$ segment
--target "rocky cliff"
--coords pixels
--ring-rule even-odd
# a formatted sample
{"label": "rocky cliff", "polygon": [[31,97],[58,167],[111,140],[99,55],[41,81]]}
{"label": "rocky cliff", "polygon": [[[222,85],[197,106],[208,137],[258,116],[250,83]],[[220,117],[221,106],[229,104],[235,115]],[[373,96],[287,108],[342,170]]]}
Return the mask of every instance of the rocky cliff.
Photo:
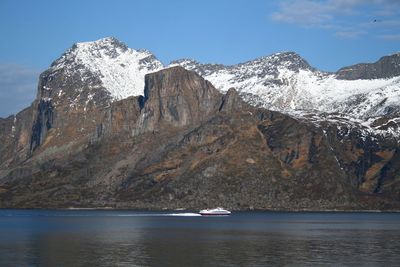
{"label": "rocky cliff", "polygon": [[[98,207],[170,209],[179,208],[196,209],[221,205],[233,210],[250,209],[315,210],[346,209],[400,209],[400,157],[398,141],[395,136],[378,134],[366,126],[332,114],[316,115],[312,113],[295,116],[252,106],[243,101],[238,91],[232,88],[222,93],[197,73],[177,66],[157,71],[158,63],[148,52],[131,51],[112,38],[97,42],[94,50],[85,45],[74,46],[41,75],[38,88],[38,96],[32,105],[15,116],[0,120],[0,207]],[[142,82],[131,82],[124,92],[130,92],[122,99],[113,91],[114,85],[107,82],[105,71],[92,62],[129,61],[132,55],[135,66],[124,66],[130,69],[141,69],[147,72],[155,71],[144,76],[142,89],[138,88]],[[290,69],[303,68],[315,71],[299,57]],[[296,55],[288,54],[284,60],[276,59],[280,65]],[[82,52],[93,59],[88,63],[83,60]],[[144,54],[146,61],[135,60]],[[117,76],[118,86],[124,85]]]}

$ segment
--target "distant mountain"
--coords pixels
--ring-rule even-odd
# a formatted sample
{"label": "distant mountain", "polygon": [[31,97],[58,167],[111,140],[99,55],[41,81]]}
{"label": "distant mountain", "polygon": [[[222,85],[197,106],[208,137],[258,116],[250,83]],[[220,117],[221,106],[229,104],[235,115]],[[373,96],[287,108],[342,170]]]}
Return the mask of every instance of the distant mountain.
{"label": "distant mountain", "polygon": [[400,75],[400,52],[392,55],[383,57],[374,63],[364,63],[342,68],[337,72],[337,78],[342,79],[350,80],[365,79],[383,79],[392,78]]}
{"label": "distant mountain", "polygon": [[171,62],[170,66],[180,65],[189,70],[195,71],[214,84],[220,91],[226,91],[232,87],[236,88],[245,98],[250,103],[285,112],[296,110],[318,111],[332,113],[339,112],[355,118],[361,118],[365,119],[377,116],[387,115],[395,110],[398,111],[398,106],[400,94],[399,88],[400,80],[400,73],[396,72],[400,65],[398,61],[398,55],[383,58],[375,64],[381,66],[380,71],[372,78],[355,78],[348,81],[343,78],[348,77],[356,77],[358,69],[350,67],[341,69],[338,73],[328,73],[316,70],[297,54],[292,52],[278,53],[236,65],[228,66],[208,64],[201,64],[192,60],[180,60]]}
{"label": "distant mountain", "polygon": [[380,72],[375,79],[346,80],[341,73],[328,73],[316,70],[294,52],[280,53],[232,66],[199,63],[191,60],[178,60],[166,68],[147,50],[132,50],[114,38],[106,38],[97,41],[75,44],[40,75],[37,98],[32,105],[15,115],[0,120],[0,207],[101,207],[110,206],[118,208],[188,208],[195,209],[219,205],[238,210],[249,209],[323,210],[332,209],[400,209],[400,150],[397,127],[398,119],[399,76],[393,76],[394,70]]}
{"label": "distant mountain", "polygon": [[312,67],[296,53],[290,52],[278,53],[236,65],[226,66],[218,64],[202,64],[192,60],[184,59],[171,62],[170,66],[179,65],[189,70],[195,71],[214,84],[220,91],[225,92],[232,87],[237,89],[245,101],[253,105],[287,113],[300,118],[308,117],[310,113],[319,115],[323,121],[327,119],[326,114],[335,114],[330,119],[341,117],[354,124],[361,124],[370,131],[378,134],[399,136],[400,88],[400,70],[399,54],[384,57],[374,64],[361,64],[340,69],[337,73],[329,73],[318,70]]}

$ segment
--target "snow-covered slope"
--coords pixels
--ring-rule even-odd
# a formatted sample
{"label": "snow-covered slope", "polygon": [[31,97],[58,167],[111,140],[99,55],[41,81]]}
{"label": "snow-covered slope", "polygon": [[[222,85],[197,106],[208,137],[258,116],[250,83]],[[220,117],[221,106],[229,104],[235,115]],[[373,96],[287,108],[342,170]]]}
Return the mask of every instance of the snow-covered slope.
{"label": "snow-covered slope", "polygon": [[[174,61],[168,67],[178,65],[198,73],[215,85],[222,93],[233,87],[251,104],[291,114],[297,117],[311,118],[308,114],[312,113],[324,120],[340,117],[368,127],[393,131],[400,127],[400,91],[400,53],[384,57],[375,63],[361,64],[343,68],[336,73],[323,72],[312,67],[295,52],[278,53],[235,65],[227,66],[220,64],[202,64],[193,60],[185,59]],[[85,106],[91,103],[105,103],[126,98],[130,96],[143,95],[145,74],[163,69],[163,64],[147,50],[134,50],[112,37],[91,42],[77,43],[54,62],[46,73],[50,74],[42,85],[41,95],[44,100],[52,99],[55,105],[61,101],[69,101],[71,108],[81,101]],[[390,122],[390,127],[384,126]],[[393,127],[393,120],[397,121]],[[327,117],[326,114],[335,114]],[[53,76],[55,81],[51,82]]]}
{"label": "snow-covered slope", "polygon": [[195,61],[185,59],[172,62],[170,66],[179,65],[197,72],[214,84],[219,90],[226,91],[232,87],[236,88],[248,102],[278,111],[290,112],[294,110],[302,110],[332,113],[344,113],[358,119],[365,119],[385,115],[400,109],[400,76],[387,79],[355,80],[348,80],[338,79],[336,74],[319,71],[309,66],[307,62],[295,53],[290,52],[275,54],[237,65],[228,66],[208,64],[201,64]]}
{"label": "snow-covered slope", "polygon": [[[391,114],[400,110],[400,76],[384,79],[377,79],[363,80],[359,79],[345,80],[336,74],[319,71],[312,67],[302,58],[294,52],[283,52],[274,54],[236,65],[226,66],[219,64],[201,64],[193,60],[184,59],[172,62],[169,66],[180,65],[187,69],[195,71],[213,83],[216,88],[224,92],[233,87],[238,90],[245,100],[252,104],[289,113],[295,110],[301,110],[331,113],[342,113],[357,119],[364,119]],[[96,41],[90,42],[77,43],[52,64],[49,71],[55,74],[61,70],[68,76],[79,74],[82,84],[89,84],[92,88],[101,87],[107,91],[113,100],[118,100],[133,96],[142,95],[144,87],[144,75],[164,68],[163,64],[152,54],[146,50],[133,50],[113,37],[108,37]],[[386,69],[379,65],[381,70]]]}
{"label": "snow-covered slope", "polygon": [[77,43],[52,64],[49,71],[55,73],[62,69],[66,75],[80,73],[80,78],[83,83],[89,83],[94,76],[100,80],[100,85],[106,89],[114,100],[118,100],[133,96],[142,95],[144,87],[144,76],[145,74],[159,70],[163,68],[162,63],[155,58],[155,56],[146,50],[135,50],[128,47],[116,39],[111,37],[107,37],[96,41]]}

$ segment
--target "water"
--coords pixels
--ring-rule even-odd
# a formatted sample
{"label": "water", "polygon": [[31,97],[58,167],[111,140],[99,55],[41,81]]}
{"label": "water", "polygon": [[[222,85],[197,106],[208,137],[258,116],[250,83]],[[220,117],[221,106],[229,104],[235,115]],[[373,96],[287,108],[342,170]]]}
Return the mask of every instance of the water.
{"label": "water", "polygon": [[75,210],[71,211],[0,210],[0,266],[400,266],[400,214],[392,213],[298,213],[264,212],[239,212],[227,217],[201,217],[194,213],[160,212]]}

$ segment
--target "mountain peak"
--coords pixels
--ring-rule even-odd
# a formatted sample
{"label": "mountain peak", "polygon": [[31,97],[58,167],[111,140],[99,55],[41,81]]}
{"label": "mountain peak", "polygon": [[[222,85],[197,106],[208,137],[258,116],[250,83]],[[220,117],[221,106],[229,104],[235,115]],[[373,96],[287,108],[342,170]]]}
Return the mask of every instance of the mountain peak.
{"label": "mountain peak", "polygon": [[271,56],[277,57],[281,57],[285,58],[290,57],[297,58],[301,58],[301,56],[297,53],[293,51],[280,51],[282,52],[277,52],[272,54],[268,56],[265,57],[273,57]]}
{"label": "mountain peak", "polygon": [[150,72],[156,71],[164,67],[162,64],[149,50],[138,50],[132,49],[113,37],[108,37],[93,41],[76,43],[59,58],[53,62],[49,70],[53,73],[63,72],[65,76],[69,77],[78,72],[83,85],[94,78],[100,79],[102,87],[106,89],[114,100],[122,99],[130,96],[134,96],[143,94],[144,82],[144,75]]}
{"label": "mountain peak", "polygon": [[314,71],[315,69],[312,67],[310,65],[305,59],[301,57],[298,53],[290,51],[284,51],[286,52],[281,52],[275,53],[271,55],[261,57],[257,59],[248,62],[246,63],[253,62],[258,64],[263,63],[269,65],[279,66],[281,67],[285,67],[291,70],[296,71],[302,69]]}
{"label": "mountain peak", "polygon": [[53,62],[52,67],[64,62],[66,58],[67,59],[72,59],[76,61],[80,61],[85,62],[87,58],[99,58],[104,57],[115,58],[119,56],[125,52],[132,50],[126,45],[117,39],[113,37],[107,37],[95,41],[81,42],[76,43],[63,54],[60,58]]}
{"label": "mountain peak", "polygon": [[181,58],[183,59],[174,60],[170,62],[170,66],[180,65],[189,64],[200,64],[199,62],[193,59],[187,58]]}
{"label": "mountain peak", "polygon": [[171,67],[176,66],[180,66],[188,70],[191,70],[203,76],[222,69],[226,68],[226,66],[222,64],[203,64],[195,60],[187,58],[182,58],[184,59],[180,59],[172,61],[169,65]]}
{"label": "mountain peak", "polygon": [[112,37],[106,37],[94,41],[82,42],[75,43],[73,47],[78,48],[90,47],[99,49],[100,48],[113,48],[118,47],[126,49],[124,50],[128,49],[127,45],[117,39],[118,38]]}

